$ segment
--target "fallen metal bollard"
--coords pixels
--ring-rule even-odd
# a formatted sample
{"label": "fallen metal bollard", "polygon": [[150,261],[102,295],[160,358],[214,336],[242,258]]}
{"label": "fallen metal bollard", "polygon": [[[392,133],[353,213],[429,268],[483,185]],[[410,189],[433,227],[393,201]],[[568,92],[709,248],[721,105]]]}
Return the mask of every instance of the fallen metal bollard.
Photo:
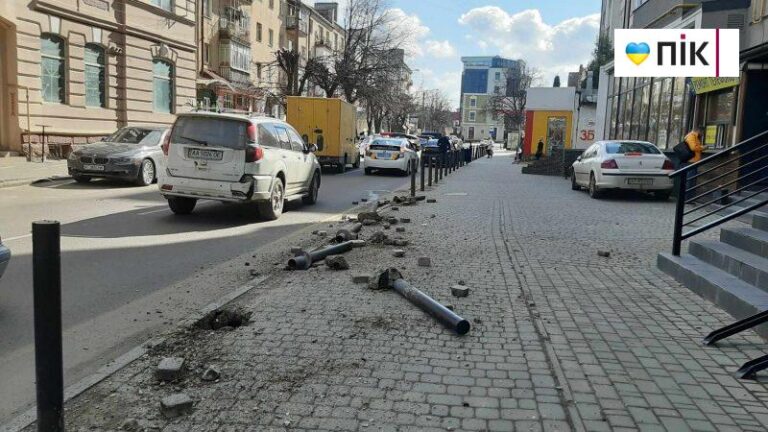
{"label": "fallen metal bollard", "polygon": [[337,231],[334,240],[338,243],[340,243],[351,240],[356,240],[358,237],[358,233],[361,231],[363,224],[358,222],[353,224],[347,228],[342,228]]}
{"label": "fallen metal bollard", "polygon": [[294,270],[306,270],[311,267],[312,263],[320,261],[329,256],[341,254],[350,251],[353,247],[363,245],[359,242],[361,241],[351,240],[336,245],[332,245],[310,252],[303,251],[296,254],[293,258],[289,259],[288,264],[289,269]]}
{"label": "fallen metal bollard", "polygon": [[412,303],[435,318],[445,326],[460,335],[464,335],[468,333],[470,329],[470,323],[465,319],[457,315],[452,311],[419,290],[411,286],[408,282],[404,280],[401,273],[396,268],[390,268],[381,273],[378,277],[378,288],[389,288],[393,289]]}

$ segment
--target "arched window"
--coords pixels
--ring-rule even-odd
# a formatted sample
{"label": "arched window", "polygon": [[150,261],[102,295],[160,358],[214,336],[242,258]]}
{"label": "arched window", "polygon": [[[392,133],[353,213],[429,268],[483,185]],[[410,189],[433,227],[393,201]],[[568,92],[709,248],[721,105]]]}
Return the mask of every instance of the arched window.
{"label": "arched window", "polygon": [[168,113],[173,112],[173,103],[174,99],[173,88],[173,65],[169,62],[156,58],[153,62],[153,101],[154,111]]}
{"label": "arched window", "polygon": [[85,98],[86,106],[97,107],[105,107],[105,51],[103,47],[96,44],[89,43],[85,45],[84,63],[85,69]]}
{"label": "arched window", "polygon": [[53,34],[42,34],[40,38],[41,42],[41,89],[43,101],[54,103],[65,103],[65,61],[66,59],[64,39],[57,35]]}

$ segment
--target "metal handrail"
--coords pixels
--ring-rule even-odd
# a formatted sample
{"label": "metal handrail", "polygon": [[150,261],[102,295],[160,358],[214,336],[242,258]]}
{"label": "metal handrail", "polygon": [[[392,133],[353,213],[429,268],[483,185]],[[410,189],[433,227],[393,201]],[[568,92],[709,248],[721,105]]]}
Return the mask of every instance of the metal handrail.
{"label": "metal handrail", "polygon": [[[742,192],[764,181],[763,175],[756,179],[752,178],[749,184],[743,186],[744,180],[768,168],[765,163],[757,164],[768,158],[768,154],[759,156],[734,168],[730,168],[714,177],[700,182],[689,188],[687,186],[689,171],[714,161],[718,164],[691,176],[691,179],[697,179],[703,175],[724,167],[732,163],[743,161],[745,157],[768,148],[768,129],[736,145],[681,168],[670,174],[670,178],[678,177],[676,210],[674,225],[672,253],[676,256],[680,255],[682,241],[700,233],[709,230],[768,204],[768,198],[764,199],[721,217],[704,225],[684,232],[683,229],[694,223],[712,216],[735,205],[745,202],[767,191],[768,187],[762,188],[756,192],[750,191],[741,198],[698,216],[688,221],[684,221],[685,216],[705,209],[720,200]],[[737,178],[715,186],[713,189],[696,194],[696,190],[713,183],[737,172],[744,174],[736,174]],[[686,211],[685,206],[696,201],[700,198],[714,193],[715,198]],[[725,187],[738,182],[743,185],[733,191],[724,190]],[[749,146],[753,146],[760,138],[764,138],[756,147],[747,149],[742,153],[735,153]],[[751,167],[750,172],[745,173],[746,167]],[[726,162],[718,162],[723,158],[727,158]],[[695,196],[687,198],[689,194]]]}
{"label": "metal handrail", "polygon": [[687,172],[712,160],[716,159],[727,153],[740,149],[755,140],[762,137],[768,137],[768,130],[747,139],[732,147],[706,157],[696,162],[681,168],[669,174],[669,177],[674,178],[684,172]]}

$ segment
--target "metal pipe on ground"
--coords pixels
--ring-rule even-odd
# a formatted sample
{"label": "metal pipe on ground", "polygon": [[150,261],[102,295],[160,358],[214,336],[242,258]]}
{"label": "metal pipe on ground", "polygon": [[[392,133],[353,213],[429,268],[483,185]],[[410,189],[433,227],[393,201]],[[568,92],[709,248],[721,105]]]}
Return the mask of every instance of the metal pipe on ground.
{"label": "metal pipe on ground", "polygon": [[320,261],[331,255],[338,255],[352,250],[356,245],[360,245],[359,241],[351,240],[336,245],[332,245],[310,252],[300,252],[288,261],[288,267],[292,270],[308,270],[314,262]]}
{"label": "metal pipe on ground", "polygon": [[358,233],[361,231],[363,224],[358,222],[346,227],[337,230],[335,237],[334,236],[335,241],[339,243],[352,240],[356,240],[358,237]]}
{"label": "metal pipe on ground", "polygon": [[378,287],[382,289],[391,288],[425,312],[436,318],[439,322],[459,335],[464,335],[468,333],[471,327],[469,321],[459,316],[452,311],[411,285],[403,278],[401,273],[396,268],[390,268],[380,274],[377,281]]}

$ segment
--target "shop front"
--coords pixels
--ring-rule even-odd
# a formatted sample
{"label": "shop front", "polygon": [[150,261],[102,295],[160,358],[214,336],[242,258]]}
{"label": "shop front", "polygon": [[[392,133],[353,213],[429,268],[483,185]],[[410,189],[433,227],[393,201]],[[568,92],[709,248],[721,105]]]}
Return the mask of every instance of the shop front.
{"label": "shop front", "polygon": [[698,98],[698,106],[695,124],[701,126],[704,138],[703,143],[708,151],[718,151],[731,146],[734,142],[735,122],[737,113],[736,109],[738,94],[739,78],[691,78],[691,88]]}

